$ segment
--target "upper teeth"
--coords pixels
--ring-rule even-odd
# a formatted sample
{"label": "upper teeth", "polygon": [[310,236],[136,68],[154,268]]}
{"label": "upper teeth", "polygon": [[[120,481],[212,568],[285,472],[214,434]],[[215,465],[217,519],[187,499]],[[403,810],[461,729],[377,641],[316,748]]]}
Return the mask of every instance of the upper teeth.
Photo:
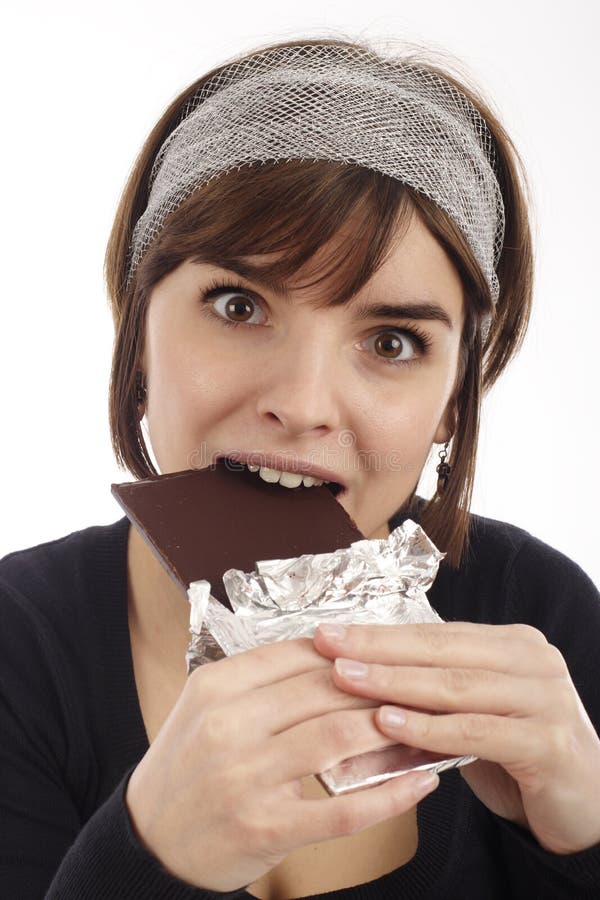
{"label": "upper teeth", "polygon": [[330,483],[311,476],[293,472],[289,472],[248,464],[247,467],[251,472],[258,472],[260,477],[268,483],[278,483],[285,487],[294,488],[302,484],[306,487],[316,486],[320,486],[324,483]]}

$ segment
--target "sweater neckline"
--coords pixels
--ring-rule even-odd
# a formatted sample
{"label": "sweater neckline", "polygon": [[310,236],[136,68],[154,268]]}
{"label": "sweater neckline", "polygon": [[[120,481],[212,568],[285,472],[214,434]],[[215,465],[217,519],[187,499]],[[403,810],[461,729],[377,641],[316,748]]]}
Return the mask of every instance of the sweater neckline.
{"label": "sweater neckline", "polygon": [[[441,774],[439,787],[419,804],[417,809],[418,847],[412,859],[398,869],[369,882],[299,899],[309,900],[366,900],[373,897],[373,890],[383,900],[396,900],[400,887],[406,900],[421,900],[425,892],[458,871],[470,828],[464,828],[464,818],[470,823],[470,801],[459,771],[451,770]],[[107,586],[115,604],[113,623],[118,627],[105,635],[113,645],[108,657],[119,662],[108,668],[108,700],[112,721],[111,742],[120,773],[119,777],[145,754],[149,747],[135,679],[128,618],[127,589],[127,546],[130,524],[126,516],[106,528],[107,542],[97,542],[96,571]],[[391,522],[396,527],[402,519],[396,515]],[[251,894],[244,890],[243,897],[252,898]]]}

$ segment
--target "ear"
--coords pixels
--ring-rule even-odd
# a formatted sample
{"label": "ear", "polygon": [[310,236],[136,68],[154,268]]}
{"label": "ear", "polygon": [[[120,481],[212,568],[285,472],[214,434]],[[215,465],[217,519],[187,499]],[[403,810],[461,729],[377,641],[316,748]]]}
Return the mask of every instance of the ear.
{"label": "ear", "polygon": [[444,444],[452,438],[455,432],[458,413],[457,405],[454,401],[450,401],[439,423],[433,438],[433,442],[437,444]]}

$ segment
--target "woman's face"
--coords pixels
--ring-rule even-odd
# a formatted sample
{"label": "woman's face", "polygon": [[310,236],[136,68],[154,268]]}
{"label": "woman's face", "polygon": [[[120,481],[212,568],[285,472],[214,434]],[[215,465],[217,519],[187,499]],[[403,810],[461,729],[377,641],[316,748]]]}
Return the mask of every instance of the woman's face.
{"label": "woman's face", "polygon": [[[309,472],[345,486],[337,498],[366,537],[387,537],[387,521],[415,489],[433,441],[441,444],[450,437],[453,418],[451,399],[456,375],[463,316],[463,289],[451,260],[416,215],[379,270],[349,304],[331,308],[315,308],[324,300],[327,282],[306,286],[316,275],[324,248],[286,285],[288,296],[208,263],[185,262],[155,286],[149,302],[142,367],[147,379],[147,425],[155,458],[162,473],[209,466],[218,457],[243,457],[273,470]],[[353,240],[347,226],[336,235],[335,241]],[[215,281],[232,286],[204,295]],[[244,257],[244,262],[259,263],[260,257]]]}

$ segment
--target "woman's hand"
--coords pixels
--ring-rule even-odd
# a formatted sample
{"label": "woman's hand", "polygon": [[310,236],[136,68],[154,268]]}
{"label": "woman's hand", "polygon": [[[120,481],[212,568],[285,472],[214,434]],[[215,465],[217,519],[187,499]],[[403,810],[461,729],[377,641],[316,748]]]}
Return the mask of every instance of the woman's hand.
{"label": "woman's hand", "polygon": [[538,630],[526,625],[501,626],[459,622],[394,626],[349,626],[340,638],[323,626],[315,633],[314,644],[324,657],[335,660],[335,685],[351,694],[385,703],[374,717],[382,733],[400,743],[453,757],[474,754],[480,760],[460,770],[464,778],[481,801],[495,813],[530,830],[543,848],[562,855],[588,848],[600,841],[600,741],[577,693],[561,653]]}
{"label": "woman's hand", "polygon": [[396,739],[384,736],[374,723],[374,703],[339,690],[332,681],[333,664],[318,653],[309,639],[270,644],[196,669],[152,745],[130,777],[125,798],[132,823],[142,843],[175,876],[195,886],[220,891],[234,890],[249,884],[274,867],[293,850],[304,845],[358,832],[379,822],[407,811],[438,785],[438,778],[426,780],[416,774],[347,796],[314,800],[302,798],[302,777],[321,771],[354,754],[392,745]]}

